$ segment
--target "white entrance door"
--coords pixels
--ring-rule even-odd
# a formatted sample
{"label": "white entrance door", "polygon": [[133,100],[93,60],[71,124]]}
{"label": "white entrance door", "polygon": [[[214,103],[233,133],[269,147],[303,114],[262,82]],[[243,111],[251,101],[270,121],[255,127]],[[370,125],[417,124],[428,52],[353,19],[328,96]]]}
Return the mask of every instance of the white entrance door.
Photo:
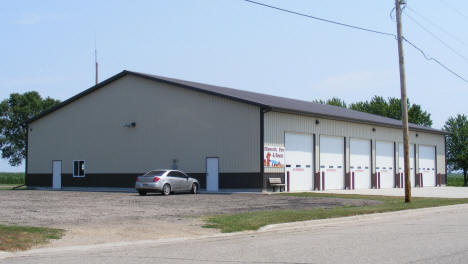
{"label": "white entrance door", "polygon": [[62,185],[61,184],[62,163],[61,161],[53,161],[53,183],[52,185],[53,189],[61,189]]}
{"label": "white entrance door", "polygon": [[424,146],[420,145],[419,148],[419,172],[422,173],[422,177],[423,181],[422,184],[424,187],[429,186],[435,186],[436,173],[435,168],[435,147],[433,146]]}
{"label": "white entrance door", "polygon": [[388,142],[376,141],[376,172],[380,174],[380,188],[394,188],[394,167],[393,169],[394,163],[394,145],[392,142]]}
{"label": "white entrance door", "polygon": [[207,158],[206,161],[206,175],[207,191],[212,191],[216,192],[218,191],[219,183],[219,159],[217,158]]}
{"label": "white entrance door", "polygon": [[340,137],[325,136],[321,135],[320,138],[320,177],[322,177],[322,173],[325,172],[325,189],[344,189],[344,138]]}
{"label": "white entrance door", "polygon": [[[409,146],[410,164],[410,175],[411,185],[414,186],[415,186],[415,171],[414,152],[414,144],[410,144]],[[402,173],[404,176],[404,158],[403,145],[401,142],[399,145],[399,153],[398,151],[399,157],[399,173]],[[406,186],[404,185],[405,181],[403,176],[403,183],[401,186],[403,187]]]}
{"label": "white entrance door", "polygon": [[351,188],[352,186],[352,176],[354,172],[354,189],[367,189],[371,188],[371,183],[370,158],[370,140],[354,139],[350,139],[350,158]]}
{"label": "white entrance door", "polygon": [[285,181],[287,185],[287,176],[289,171],[289,183],[290,191],[308,191],[313,190],[313,151],[313,140],[312,135],[291,133],[285,133],[285,158],[286,170]]}

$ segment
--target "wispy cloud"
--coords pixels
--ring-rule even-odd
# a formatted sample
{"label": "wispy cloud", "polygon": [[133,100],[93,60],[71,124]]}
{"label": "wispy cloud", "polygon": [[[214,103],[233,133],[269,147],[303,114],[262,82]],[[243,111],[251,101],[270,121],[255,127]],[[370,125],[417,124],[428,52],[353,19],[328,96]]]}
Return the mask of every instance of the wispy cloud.
{"label": "wispy cloud", "polygon": [[67,78],[62,76],[63,77],[51,76],[35,76],[35,77],[12,79],[0,79],[0,89],[8,89],[15,88],[32,87],[42,85],[51,85],[63,82],[63,81],[67,80]]}
{"label": "wispy cloud", "polygon": [[387,82],[392,79],[391,72],[387,71],[376,72],[368,71],[361,71],[355,72],[347,73],[340,75],[328,77],[322,80],[317,86],[324,88],[328,90],[336,90],[365,89],[371,86],[381,86],[382,82]]}
{"label": "wispy cloud", "polygon": [[367,99],[371,96],[375,95],[388,96],[394,96],[398,95],[398,90],[393,89],[393,87],[398,87],[398,77],[397,73],[389,70],[378,70],[374,71],[368,70],[370,71],[359,71],[346,73],[327,77],[312,85],[313,89],[315,92],[314,97],[316,98],[327,99],[336,96],[346,100],[348,102],[352,102],[358,100]]}
{"label": "wispy cloud", "polygon": [[24,14],[19,18],[14,21],[13,20],[14,24],[25,25],[33,25],[38,24],[41,22],[41,18],[38,14],[34,13],[27,13],[29,14]]}

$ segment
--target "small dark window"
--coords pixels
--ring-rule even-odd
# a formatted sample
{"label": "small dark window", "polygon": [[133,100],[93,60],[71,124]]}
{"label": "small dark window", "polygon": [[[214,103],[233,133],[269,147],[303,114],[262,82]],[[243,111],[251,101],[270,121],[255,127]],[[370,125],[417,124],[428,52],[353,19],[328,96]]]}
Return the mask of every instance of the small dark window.
{"label": "small dark window", "polygon": [[376,167],[376,170],[380,170],[380,167]]}
{"label": "small dark window", "polygon": [[334,168],[334,166],[332,165],[330,165],[329,168]]}
{"label": "small dark window", "polygon": [[312,166],[310,165],[306,165],[306,168],[310,168]]}
{"label": "small dark window", "polygon": [[288,164],[285,166],[288,167],[288,168],[292,166]]}
{"label": "small dark window", "polygon": [[325,166],[323,165],[321,165],[320,168],[325,168]]}
{"label": "small dark window", "polygon": [[366,165],[365,169],[369,169],[368,165],[367,167]]}
{"label": "small dark window", "polygon": [[180,172],[176,172],[178,177],[185,179],[187,178],[187,175],[183,174],[185,173]]}
{"label": "small dark window", "polygon": [[350,166],[350,169],[354,169],[354,166]]}
{"label": "small dark window", "polygon": [[392,167],[389,167],[389,170],[392,170]]}
{"label": "small dark window", "polygon": [[386,167],[381,168],[384,170],[386,170]]}
{"label": "small dark window", "polygon": [[296,165],[296,168],[300,168],[302,166],[300,165]]}
{"label": "small dark window", "polygon": [[166,175],[169,177],[177,177],[177,173],[175,171],[171,171]]}
{"label": "small dark window", "polygon": [[84,177],[85,175],[85,161],[81,161],[77,160],[75,161],[73,161],[73,177]]}
{"label": "small dark window", "polygon": [[337,166],[337,168],[342,168],[342,166]]}
{"label": "small dark window", "polygon": [[362,169],[362,167],[360,166],[358,166],[358,169]]}

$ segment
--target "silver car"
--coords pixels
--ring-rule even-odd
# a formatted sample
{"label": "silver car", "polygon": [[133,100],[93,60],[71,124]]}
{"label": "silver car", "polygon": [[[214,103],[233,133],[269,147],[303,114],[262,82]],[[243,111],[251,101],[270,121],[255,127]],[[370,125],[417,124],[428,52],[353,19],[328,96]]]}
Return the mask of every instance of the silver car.
{"label": "silver car", "polygon": [[165,195],[175,192],[190,192],[196,194],[200,186],[198,180],[188,176],[184,172],[177,170],[171,170],[163,169],[161,170],[153,170],[148,172],[141,176],[138,176],[136,180],[135,187],[140,195],[145,195],[150,192],[160,192]]}

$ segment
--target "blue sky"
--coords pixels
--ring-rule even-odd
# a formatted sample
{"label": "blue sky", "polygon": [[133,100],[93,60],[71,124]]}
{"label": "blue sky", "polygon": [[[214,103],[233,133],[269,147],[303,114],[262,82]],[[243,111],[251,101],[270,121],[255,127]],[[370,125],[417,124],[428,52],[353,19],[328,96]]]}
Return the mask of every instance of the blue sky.
{"label": "blue sky", "polygon": [[[101,81],[125,69],[305,100],[325,99],[337,96],[348,102],[366,100],[374,95],[400,97],[396,40],[389,37],[358,31],[300,17],[253,5],[240,0],[102,1],[6,1],[0,11],[1,52],[0,75],[0,99],[6,99],[10,93],[36,90],[42,95],[64,100],[94,84],[94,45],[96,38]],[[448,117],[460,113],[468,114],[468,84],[461,81],[434,63],[427,61],[414,49],[405,44],[408,97],[431,113],[435,128],[441,128]],[[394,0],[330,1],[306,0],[257,0],[262,2],[317,16],[391,33],[395,33],[395,23],[389,16],[394,4]],[[462,56],[468,57],[468,2],[452,0],[407,0],[409,7],[417,13],[407,9],[407,13],[428,28]],[[421,29],[406,17],[403,26],[405,37],[468,79],[468,60],[456,54]],[[5,160],[0,160],[0,171],[23,171],[24,167],[10,168]],[[423,19],[420,14],[439,26],[442,30]]]}

